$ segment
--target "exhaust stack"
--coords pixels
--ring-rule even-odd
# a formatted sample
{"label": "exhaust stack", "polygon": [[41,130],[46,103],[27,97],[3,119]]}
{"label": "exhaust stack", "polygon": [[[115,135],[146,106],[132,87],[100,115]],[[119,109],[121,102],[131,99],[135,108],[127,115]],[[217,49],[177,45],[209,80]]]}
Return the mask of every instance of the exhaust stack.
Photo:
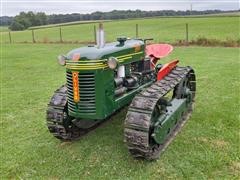
{"label": "exhaust stack", "polygon": [[101,22],[99,25],[99,28],[96,33],[97,39],[97,47],[99,48],[103,48],[105,45],[105,34],[103,29],[103,25]]}

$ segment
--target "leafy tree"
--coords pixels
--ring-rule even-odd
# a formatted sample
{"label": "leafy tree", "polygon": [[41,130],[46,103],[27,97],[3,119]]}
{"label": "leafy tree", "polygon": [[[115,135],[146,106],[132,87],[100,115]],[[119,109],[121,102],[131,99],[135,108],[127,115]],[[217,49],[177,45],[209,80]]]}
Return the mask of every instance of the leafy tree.
{"label": "leafy tree", "polygon": [[47,18],[46,14],[41,12],[37,13],[36,14],[31,11],[30,11],[26,13],[24,12],[20,12],[20,14],[14,17],[13,20],[12,24],[10,25],[9,29],[14,30],[23,30],[28,28],[32,26],[36,26],[43,25],[47,24]]}
{"label": "leafy tree", "polygon": [[47,24],[47,15],[46,14],[42,12],[38,12],[36,15],[36,17],[39,21],[39,25],[43,25]]}
{"label": "leafy tree", "polygon": [[12,30],[17,31],[26,29],[25,28],[23,25],[16,21],[13,21],[10,26],[9,28]]}

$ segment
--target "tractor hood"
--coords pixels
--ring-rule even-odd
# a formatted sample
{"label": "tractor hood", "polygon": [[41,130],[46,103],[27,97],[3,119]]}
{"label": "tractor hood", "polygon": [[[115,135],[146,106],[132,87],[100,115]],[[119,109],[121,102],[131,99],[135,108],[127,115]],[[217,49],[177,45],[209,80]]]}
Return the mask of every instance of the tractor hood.
{"label": "tractor hood", "polygon": [[104,47],[102,48],[98,48],[96,45],[92,46],[83,47],[75,49],[74,49],[67,54],[67,59],[72,59],[73,55],[76,54],[80,54],[80,57],[83,61],[84,59],[91,60],[95,60],[100,59],[107,58],[111,56],[114,56],[114,53],[120,54],[125,52],[129,49],[131,52],[131,49],[140,47],[142,49],[143,44],[144,46],[144,42],[141,40],[133,39],[129,39],[121,41],[123,39],[120,39],[119,42],[106,43]]}

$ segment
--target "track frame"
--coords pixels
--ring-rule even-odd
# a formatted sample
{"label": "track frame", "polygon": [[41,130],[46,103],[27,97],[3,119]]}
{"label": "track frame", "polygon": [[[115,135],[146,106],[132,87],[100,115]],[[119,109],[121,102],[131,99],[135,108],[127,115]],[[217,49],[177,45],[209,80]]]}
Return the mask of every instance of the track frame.
{"label": "track frame", "polygon": [[[149,87],[145,89],[136,96],[133,100],[129,108],[125,121],[124,135],[127,146],[132,156],[137,158],[138,157],[150,160],[153,160],[159,158],[160,153],[163,152],[175,136],[180,130],[183,125],[188,118],[189,118],[192,111],[196,89],[196,81],[194,72],[191,67],[175,67],[172,71],[165,76],[162,80],[156,82]],[[161,121],[163,122],[165,118],[167,111],[167,107],[169,102],[164,100],[164,96],[171,91],[173,89],[173,99],[175,98],[186,102],[185,108],[181,111],[179,115],[172,117],[177,122],[172,125],[170,130],[166,133],[161,134],[164,137],[155,137],[163,132],[156,133],[161,127]],[[155,116],[157,107],[158,116],[157,121]],[[157,142],[156,139],[163,139],[159,142]],[[156,125],[160,127],[156,128]]]}

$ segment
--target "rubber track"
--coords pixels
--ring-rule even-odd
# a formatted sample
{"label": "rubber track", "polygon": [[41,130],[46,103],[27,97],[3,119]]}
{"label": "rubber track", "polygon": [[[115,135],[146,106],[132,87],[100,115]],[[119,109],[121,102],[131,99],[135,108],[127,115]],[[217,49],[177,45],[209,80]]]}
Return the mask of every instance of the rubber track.
{"label": "rubber track", "polygon": [[94,125],[92,127],[86,128],[82,128],[78,127],[74,124],[71,122],[74,118],[69,117],[67,114],[67,87],[64,85],[55,91],[48,105],[46,118],[47,120],[47,126],[51,134],[55,137],[61,140],[66,141],[77,140],[77,139],[95,129],[105,122],[105,121],[98,122]]}
{"label": "rubber track", "polygon": [[151,129],[151,119],[153,111],[157,102],[161,98],[176,87],[186,76],[188,73],[190,76],[190,88],[195,96],[196,85],[195,82],[195,76],[193,71],[191,67],[176,67],[166,76],[161,80],[156,82],[138,94],[133,100],[129,108],[125,121],[124,137],[130,152],[134,157],[139,157],[151,160],[158,158],[160,153],[164,150],[174,137],[181,128],[188,118],[191,113],[191,108],[189,108],[188,112],[181,117],[182,118],[168,136],[164,144],[156,145],[154,147],[150,147],[149,143],[151,132],[149,132]]}
{"label": "rubber track", "polygon": [[62,86],[54,92],[54,94],[51,99],[48,105],[47,112],[47,118],[46,116],[47,122],[47,126],[50,132],[51,133],[57,138],[63,140],[73,140],[79,138],[80,135],[84,133],[83,131],[79,131],[79,129],[70,122],[72,121],[69,121],[65,118],[68,118],[67,113],[67,108],[66,110],[67,104],[67,90],[66,86]]}

